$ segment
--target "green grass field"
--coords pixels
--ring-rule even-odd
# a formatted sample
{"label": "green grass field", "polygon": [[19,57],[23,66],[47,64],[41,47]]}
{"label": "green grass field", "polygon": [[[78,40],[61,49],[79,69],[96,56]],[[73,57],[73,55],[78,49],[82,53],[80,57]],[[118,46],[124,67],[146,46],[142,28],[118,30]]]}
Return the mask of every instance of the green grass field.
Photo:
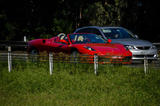
{"label": "green grass field", "polygon": [[0,106],[57,106],[61,106],[65,105],[72,106],[82,105],[86,106],[131,106],[160,106],[160,69],[155,69],[149,68],[149,71],[147,75],[144,74],[143,68],[136,68],[125,66],[101,65],[99,67],[99,74],[96,76],[94,73],[93,65],[85,64],[64,64],[60,63],[54,64],[54,71],[52,76],[49,73],[48,63],[39,63],[41,64],[31,63],[18,62],[14,63],[13,70],[9,74],[7,67],[7,63],[0,63]]}

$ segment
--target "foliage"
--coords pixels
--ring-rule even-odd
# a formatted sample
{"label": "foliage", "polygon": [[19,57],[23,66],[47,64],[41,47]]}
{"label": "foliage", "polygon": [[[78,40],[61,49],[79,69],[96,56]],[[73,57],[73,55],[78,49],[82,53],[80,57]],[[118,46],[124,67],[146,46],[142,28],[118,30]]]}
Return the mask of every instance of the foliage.
{"label": "foliage", "polygon": [[123,66],[101,65],[99,67],[99,76],[94,75],[93,65],[87,64],[73,64],[65,63],[67,64],[59,63],[55,63],[53,69],[54,67],[53,75],[49,75],[48,63],[30,63],[18,62],[15,64],[14,62],[14,69],[10,74],[7,70],[7,66],[0,64],[0,104],[5,106],[12,105],[58,105],[56,106],[63,105],[110,105],[148,105],[152,106],[159,105],[160,93],[159,85],[160,81],[160,70],[155,69],[151,69],[147,75],[144,74],[143,69],[139,68],[132,68],[127,66]]}
{"label": "foliage", "polygon": [[[74,0],[54,0],[54,4],[50,1],[46,1],[22,0],[20,1],[16,0],[12,1],[8,0],[1,0],[0,5],[1,9],[0,10],[0,40],[22,40],[24,35],[28,38],[38,38],[42,34],[48,34],[55,35],[61,32],[67,33],[71,33],[78,27],[90,25],[108,26],[122,26],[127,28],[139,34],[142,38],[150,40],[151,39],[157,40],[159,36],[158,27],[159,23],[159,18],[157,15],[159,9],[158,2],[147,1],[137,0],[136,1],[124,0],[80,0],[72,1]],[[149,36],[154,34],[155,38]]]}
{"label": "foliage", "polygon": [[106,25],[110,26],[111,24],[111,26],[118,25],[119,27],[120,23],[120,9],[121,9],[119,5],[120,4],[119,1],[114,2],[116,3],[106,3],[102,4],[101,2],[97,2],[93,4],[92,4],[87,8],[89,9],[86,9],[84,13],[84,18],[85,16],[87,20],[88,19],[90,25],[104,26],[108,26]]}
{"label": "foliage", "polygon": [[[0,37],[2,39],[6,39],[4,40],[8,41],[15,38],[16,36],[16,32],[17,28],[15,24],[7,22],[3,24],[2,25],[3,29],[4,29],[1,33],[2,35]],[[6,35],[7,35],[7,36],[6,37]]]}
{"label": "foliage", "polygon": [[103,7],[101,2],[97,2],[94,4],[89,6],[88,9],[85,10],[83,16],[84,18],[88,19],[89,25],[102,26],[107,25],[105,24],[110,24],[108,23],[107,23],[107,19],[109,19],[109,15],[108,14],[105,10],[104,7]]}
{"label": "foliage", "polygon": [[53,24],[52,31],[55,32],[57,33],[55,34],[64,33],[72,33],[73,31],[72,26],[72,22],[67,21],[69,20],[59,19],[55,18],[54,20],[53,18]]}

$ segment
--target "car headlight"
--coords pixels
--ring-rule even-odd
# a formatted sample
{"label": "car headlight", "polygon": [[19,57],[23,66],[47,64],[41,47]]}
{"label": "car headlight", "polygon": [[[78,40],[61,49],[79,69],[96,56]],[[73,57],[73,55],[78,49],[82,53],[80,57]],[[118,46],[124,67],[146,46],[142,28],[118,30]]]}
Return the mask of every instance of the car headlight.
{"label": "car headlight", "polygon": [[95,51],[96,50],[90,47],[86,46],[83,48],[85,48],[91,51]]}
{"label": "car headlight", "polygon": [[150,48],[153,49],[157,49],[155,45],[154,45]]}
{"label": "car headlight", "polygon": [[135,49],[135,47],[130,45],[125,45],[126,50],[129,49],[130,50],[131,49]]}

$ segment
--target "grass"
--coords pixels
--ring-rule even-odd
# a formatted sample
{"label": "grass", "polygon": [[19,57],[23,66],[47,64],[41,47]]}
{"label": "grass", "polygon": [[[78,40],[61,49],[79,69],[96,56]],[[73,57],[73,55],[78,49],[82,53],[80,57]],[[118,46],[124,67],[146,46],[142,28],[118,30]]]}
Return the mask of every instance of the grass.
{"label": "grass", "polygon": [[117,106],[128,105],[135,106],[139,105],[148,106],[159,106],[160,104],[159,99],[160,101],[160,69],[149,69],[149,73],[145,76],[143,68],[134,68],[126,66],[101,65],[99,67],[99,73],[97,76],[94,74],[93,65],[85,64],[72,64],[54,63],[54,70],[53,75],[49,75],[48,63],[29,63],[25,64],[24,62],[15,62],[13,66],[13,70],[9,73],[7,69],[7,63],[0,63],[0,106],[33,106],[31,105],[38,106],[60,106],[67,105],[72,106],[83,105],[92,106],[90,105],[97,106],[110,106],[114,105]]}

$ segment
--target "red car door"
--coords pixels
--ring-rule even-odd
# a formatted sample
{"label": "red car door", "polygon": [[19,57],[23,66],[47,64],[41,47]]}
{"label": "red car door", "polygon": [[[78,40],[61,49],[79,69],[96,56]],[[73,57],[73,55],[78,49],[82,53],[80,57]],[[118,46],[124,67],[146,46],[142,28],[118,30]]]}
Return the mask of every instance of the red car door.
{"label": "red car door", "polygon": [[50,51],[52,51],[56,53],[60,53],[61,52],[65,53],[69,53],[70,49],[69,45],[63,42],[61,42],[61,40],[57,37],[53,39],[52,40],[49,46],[50,47]]}

